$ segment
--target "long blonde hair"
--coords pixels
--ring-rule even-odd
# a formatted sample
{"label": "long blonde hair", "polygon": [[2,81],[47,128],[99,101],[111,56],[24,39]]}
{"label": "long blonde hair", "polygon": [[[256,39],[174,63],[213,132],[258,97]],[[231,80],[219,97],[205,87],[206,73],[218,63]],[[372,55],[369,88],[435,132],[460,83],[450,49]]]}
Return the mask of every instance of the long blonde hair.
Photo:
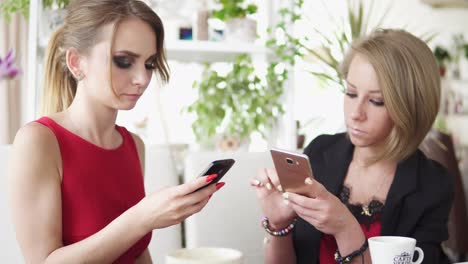
{"label": "long blonde hair", "polygon": [[430,49],[422,40],[403,30],[384,29],[376,31],[366,37],[355,42],[346,56],[342,66],[342,74],[346,77],[348,73],[350,64],[356,54],[361,54],[371,63],[377,74],[385,104],[391,118],[394,123],[394,127],[386,140],[384,148],[376,160],[386,159],[399,161],[405,159],[415,151],[431,128],[439,110],[440,98],[440,78],[437,63]]}
{"label": "long blonde hair", "polygon": [[70,48],[76,48],[81,54],[87,54],[94,45],[98,37],[102,27],[108,24],[114,23],[114,33],[120,21],[129,17],[136,17],[149,24],[153,30],[156,36],[156,50],[158,55],[154,62],[156,67],[155,72],[163,83],[169,81],[169,72],[164,49],[164,30],[162,22],[158,15],[142,1],[134,0],[72,0],[67,7],[67,14],[64,25],[59,28],[53,35],[50,40],[47,53],[45,69],[45,78],[44,87],[41,105],[41,115],[46,115],[65,110],[71,103],[76,93],[77,86],[77,82],[69,70],[66,63],[66,51]]}

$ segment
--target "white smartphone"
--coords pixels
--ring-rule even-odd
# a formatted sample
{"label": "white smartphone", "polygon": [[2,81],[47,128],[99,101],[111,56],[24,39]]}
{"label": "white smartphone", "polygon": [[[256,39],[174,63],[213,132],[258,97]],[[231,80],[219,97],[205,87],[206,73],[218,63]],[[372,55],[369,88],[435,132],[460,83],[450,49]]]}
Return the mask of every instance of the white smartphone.
{"label": "white smartphone", "polygon": [[274,165],[277,172],[280,183],[284,191],[291,192],[307,196],[311,195],[310,194],[310,188],[305,184],[305,180],[309,178],[313,179],[314,178],[311,167],[308,157],[304,154],[297,153],[289,151],[278,149],[272,149],[270,150]]}

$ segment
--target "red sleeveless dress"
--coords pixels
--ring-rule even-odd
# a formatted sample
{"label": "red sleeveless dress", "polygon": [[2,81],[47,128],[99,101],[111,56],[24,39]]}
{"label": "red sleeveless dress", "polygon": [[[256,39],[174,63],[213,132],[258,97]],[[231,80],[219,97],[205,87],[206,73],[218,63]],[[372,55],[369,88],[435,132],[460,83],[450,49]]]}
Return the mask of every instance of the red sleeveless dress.
{"label": "red sleeveless dress", "polygon": [[[93,144],[74,134],[47,117],[43,117],[36,121],[51,129],[55,135],[59,144],[62,161],[63,173],[61,188],[62,193],[62,237],[64,245],[69,245],[87,238],[102,229],[128,209],[139,202],[145,195],[143,178],[136,145],[131,134],[125,128],[116,125],[116,128],[123,138],[122,144],[114,149],[104,149]],[[113,263],[132,263],[147,247],[151,239],[151,232],[143,237],[126,252]]]}

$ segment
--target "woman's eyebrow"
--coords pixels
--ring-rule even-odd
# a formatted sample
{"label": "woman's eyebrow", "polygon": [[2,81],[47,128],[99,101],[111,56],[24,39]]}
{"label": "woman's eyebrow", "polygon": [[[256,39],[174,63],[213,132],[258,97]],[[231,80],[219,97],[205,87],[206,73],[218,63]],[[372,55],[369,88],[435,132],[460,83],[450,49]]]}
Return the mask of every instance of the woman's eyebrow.
{"label": "woman's eyebrow", "polygon": [[357,87],[348,80],[345,80],[347,84],[351,86],[352,88],[356,88]]}
{"label": "woman's eyebrow", "polygon": [[372,90],[370,91],[368,92],[370,93],[383,93],[379,90]]}
{"label": "woman's eyebrow", "polygon": [[[117,53],[124,53],[129,56],[136,58],[142,57],[140,56],[142,55],[132,52],[133,51],[123,50],[119,50],[121,51],[117,51]],[[150,56],[149,56],[147,60],[154,60],[157,55],[156,53],[154,54]]]}
{"label": "woman's eyebrow", "polygon": [[117,53],[124,53],[129,56],[137,58],[141,57],[140,56],[140,55],[131,51],[125,50],[121,50],[116,52]]}
{"label": "woman's eyebrow", "polygon": [[[357,89],[355,85],[350,82],[348,81],[350,80],[345,80],[348,85],[355,89]],[[369,93],[382,93],[381,90],[370,90]]]}

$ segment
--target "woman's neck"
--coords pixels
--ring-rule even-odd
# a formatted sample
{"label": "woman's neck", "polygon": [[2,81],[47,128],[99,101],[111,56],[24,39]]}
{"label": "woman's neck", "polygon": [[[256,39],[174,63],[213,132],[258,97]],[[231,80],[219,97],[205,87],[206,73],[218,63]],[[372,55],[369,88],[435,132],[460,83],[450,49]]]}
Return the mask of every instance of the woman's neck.
{"label": "woman's neck", "polygon": [[117,110],[109,108],[101,104],[94,103],[89,100],[83,100],[78,97],[76,97],[72,103],[64,112],[64,121],[70,129],[75,133],[89,141],[97,145],[111,148],[121,143],[121,139],[115,129],[115,124],[117,116]]}
{"label": "woman's neck", "polygon": [[375,157],[381,152],[380,148],[376,147],[355,147],[353,155],[353,159],[352,162],[356,165],[363,168],[378,167],[388,167],[388,166],[392,167],[396,166],[397,162],[392,160],[381,160],[375,161]]}

